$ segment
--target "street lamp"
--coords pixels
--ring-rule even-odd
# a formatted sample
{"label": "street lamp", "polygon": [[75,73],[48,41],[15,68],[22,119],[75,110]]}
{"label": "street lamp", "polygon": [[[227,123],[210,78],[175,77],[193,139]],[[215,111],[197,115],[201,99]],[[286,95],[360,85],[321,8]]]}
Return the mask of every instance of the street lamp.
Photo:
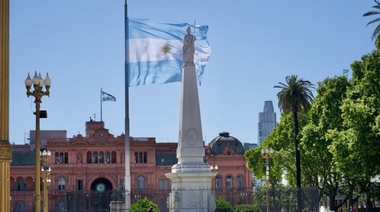
{"label": "street lamp", "polygon": [[264,158],[266,162],[265,164],[266,170],[266,178],[267,200],[267,212],[270,212],[270,201],[269,188],[270,184],[269,175],[269,164],[270,158],[272,158],[274,152],[273,149],[269,148],[271,149],[263,149],[261,150],[262,158]]}
{"label": "street lamp", "polygon": [[215,166],[211,165],[210,168],[211,171],[213,172],[217,172],[218,171],[218,167],[216,164]]}
{"label": "street lamp", "polygon": [[[31,96],[35,96],[36,113],[35,111],[36,118],[36,122],[35,145],[35,188],[34,203],[34,207],[36,212],[40,211],[40,203],[41,199],[40,194],[40,125],[40,109],[41,99],[44,95],[49,96],[50,92],[49,92],[51,81],[47,73],[46,77],[43,81],[41,74],[37,75],[36,71],[32,80],[29,73],[25,81],[26,93],[27,97]],[[33,84],[34,91],[30,91],[32,84]],[[42,91],[45,86],[46,91]]]}
{"label": "street lamp", "polygon": [[[211,165],[210,167],[210,171],[213,172],[218,172],[218,167],[216,164],[215,166]],[[214,199],[215,197],[215,192],[217,184],[217,179],[215,176],[213,191],[214,195]]]}
{"label": "street lamp", "polygon": [[51,152],[48,150],[45,150],[41,151],[41,161],[43,165],[43,166],[41,169],[43,176],[43,210],[44,212],[48,212],[48,186],[49,186],[51,181],[48,177],[50,174],[51,170],[49,166],[47,166],[47,163],[51,155]]}

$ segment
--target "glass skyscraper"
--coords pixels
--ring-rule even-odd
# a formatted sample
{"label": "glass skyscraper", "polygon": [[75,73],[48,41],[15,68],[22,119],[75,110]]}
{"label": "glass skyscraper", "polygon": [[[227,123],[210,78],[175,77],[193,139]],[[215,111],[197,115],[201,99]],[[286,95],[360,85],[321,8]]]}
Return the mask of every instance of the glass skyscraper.
{"label": "glass skyscraper", "polygon": [[261,144],[264,140],[266,136],[270,134],[276,125],[276,114],[274,111],[273,105],[272,101],[265,101],[264,108],[263,112],[260,112],[259,114],[258,129],[258,145],[262,145]]}

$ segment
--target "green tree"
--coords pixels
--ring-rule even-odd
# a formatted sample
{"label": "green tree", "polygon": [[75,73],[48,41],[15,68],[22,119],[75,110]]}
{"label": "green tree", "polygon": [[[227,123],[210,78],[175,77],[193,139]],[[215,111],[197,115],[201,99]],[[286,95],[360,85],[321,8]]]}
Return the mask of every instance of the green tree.
{"label": "green tree", "polygon": [[245,156],[248,160],[247,167],[252,170],[255,178],[260,179],[265,183],[265,178],[266,174],[264,165],[265,161],[261,154],[262,149],[272,148],[275,151],[270,162],[270,180],[272,185],[274,184],[281,183],[282,178],[285,173],[285,177],[291,185],[296,185],[295,180],[296,179],[295,162],[294,154],[295,154],[294,148],[293,129],[293,120],[291,114],[283,114],[280,119],[280,121],[273,130],[272,133],[267,136],[262,144],[258,148],[250,149],[245,152]]}
{"label": "green tree", "polygon": [[[334,155],[329,151],[329,147],[333,141],[326,137],[329,131],[335,129],[339,131],[344,130],[341,107],[346,96],[346,91],[349,85],[348,80],[346,76],[339,76],[332,78],[327,78],[318,84],[316,97],[308,114],[308,124],[304,126],[301,133],[302,137],[300,145],[303,160],[302,161],[303,179],[304,185],[320,188],[320,195],[325,195],[329,197],[329,209],[336,212],[346,201],[352,193],[352,189],[346,189],[347,193],[343,190],[344,182],[344,177],[340,171],[336,167],[334,163]],[[341,195],[347,194],[345,199],[338,204],[335,200],[338,193]]]}
{"label": "green tree", "polygon": [[301,79],[298,79],[297,75],[286,76],[286,83],[279,82],[279,85],[273,86],[282,90],[277,94],[279,100],[278,105],[280,109],[285,113],[290,113],[293,115],[294,125],[294,138],[296,157],[296,177],[298,192],[297,198],[298,206],[298,211],[300,212],[302,208],[301,189],[301,171],[300,156],[300,152],[298,148],[299,142],[298,133],[299,135],[299,129],[298,112],[306,112],[308,111],[313,100],[313,93],[314,85],[309,81]]}
{"label": "green tree", "polygon": [[154,203],[150,201],[145,197],[141,199],[140,199],[136,202],[131,205],[131,207],[130,212],[145,212],[151,207],[153,207],[153,211],[155,212],[159,212],[160,211],[157,205]]}
{"label": "green tree", "polygon": [[346,128],[342,130],[331,130],[328,135],[333,142],[329,149],[333,153],[335,163],[338,169],[346,176],[354,181],[357,185],[359,194],[366,196],[366,200],[367,210],[371,210],[372,206],[371,198],[375,195],[374,184],[370,181],[372,177],[380,174],[380,147],[378,143],[380,139],[380,133],[379,129],[380,119],[380,56],[375,50],[371,54],[365,55],[361,58],[361,61],[355,61],[351,66],[353,72],[350,82],[350,86],[347,92],[347,98],[343,102],[342,108],[343,126]]}
{"label": "green tree", "polygon": [[[375,44],[378,50],[380,49],[380,42],[379,38],[380,32],[380,25],[377,25],[374,31],[373,32],[372,36],[372,40],[375,40]],[[370,11],[363,14],[364,17],[369,16],[376,15],[380,15],[380,3],[376,0],[374,0],[376,4],[372,8],[376,9],[377,10]],[[380,17],[379,17],[367,23],[367,26],[371,24],[376,23],[380,21]]]}

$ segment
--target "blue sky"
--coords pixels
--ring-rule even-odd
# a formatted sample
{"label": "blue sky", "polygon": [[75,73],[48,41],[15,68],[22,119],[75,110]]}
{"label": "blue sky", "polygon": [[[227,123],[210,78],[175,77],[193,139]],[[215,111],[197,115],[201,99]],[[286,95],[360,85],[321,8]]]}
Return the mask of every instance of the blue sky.
{"label": "blue sky", "polygon": [[[324,78],[342,74],[343,69],[349,69],[351,73],[350,63],[375,50],[371,37],[374,26],[365,26],[373,17],[362,17],[364,13],[370,10],[375,3],[371,0],[331,0],[308,1],[301,0],[285,1],[248,1],[244,0],[228,1],[128,0],[128,17],[153,19],[170,22],[185,22],[209,25],[208,40],[213,52],[206,68],[199,91],[203,134],[204,140],[208,143],[222,131],[226,131],[244,143],[257,143],[257,133],[258,113],[263,110],[264,101],[269,100],[273,101],[278,121],[280,116],[277,106],[277,89],[272,88],[280,82],[284,82],[286,76],[294,74],[316,84]],[[10,1],[10,141],[19,144],[27,142],[29,131],[35,129],[35,116],[31,113],[35,110],[34,97],[26,98],[24,81],[28,73],[41,72],[42,76],[48,72],[52,80],[51,93],[50,97],[43,97],[42,108],[48,110],[48,118],[41,120],[41,130],[67,130],[68,138],[79,133],[85,135],[85,123],[91,117],[100,120],[100,88],[116,97],[117,102],[103,102],[103,111],[102,118],[110,132],[116,136],[124,132],[125,105],[124,90],[124,0],[68,0],[62,1],[39,0],[35,1]],[[181,88],[180,83],[172,83],[130,87],[130,135],[134,137],[156,137],[158,142],[175,142],[178,138],[180,95]]]}

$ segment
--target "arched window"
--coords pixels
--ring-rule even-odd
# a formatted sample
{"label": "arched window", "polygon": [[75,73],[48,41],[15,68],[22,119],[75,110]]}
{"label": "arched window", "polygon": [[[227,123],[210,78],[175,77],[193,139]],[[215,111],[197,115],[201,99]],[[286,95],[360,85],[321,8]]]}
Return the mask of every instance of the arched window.
{"label": "arched window", "polygon": [[58,190],[62,191],[65,190],[65,178],[62,176],[61,175],[58,179]]}
{"label": "arched window", "polygon": [[139,152],[139,163],[142,163],[143,161],[143,157],[142,152]]}
{"label": "arched window", "polygon": [[111,161],[110,152],[108,151],[106,151],[105,156],[105,163],[108,163],[108,165]]}
{"label": "arched window", "polygon": [[168,190],[168,179],[160,179],[159,182],[159,189],[162,190]]}
{"label": "arched window", "polygon": [[25,202],[23,201],[17,201],[15,204],[15,209],[14,207],[15,211],[16,212],[24,212],[25,210]]}
{"label": "arched window", "polygon": [[60,212],[64,212],[65,210],[65,202],[62,200],[61,199],[58,203],[58,210],[56,211]]}
{"label": "arched window", "polygon": [[26,186],[26,182],[22,179],[17,179],[16,184],[16,191],[25,191]]}
{"label": "arched window", "polygon": [[168,190],[168,179],[164,179],[164,190]]}
{"label": "arched window", "polygon": [[70,163],[68,161],[68,152],[65,152],[64,157],[64,163],[66,164]]}
{"label": "arched window", "polygon": [[59,164],[64,164],[64,157],[63,152],[61,152],[59,158],[59,162],[60,160]]}
{"label": "arched window", "polygon": [[97,165],[98,161],[98,152],[96,151],[94,152],[93,153],[92,163],[96,163]]}
{"label": "arched window", "polygon": [[147,163],[147,152],[144,152],[143,163]]}
{"label": "arched window", "polygon": [[56,152],[55,155],[55,164],[60,164],[61,163],[60,158],[60,156],[58,152]]}
{"label": "arched window", "polygon": [[241,188],[242,190],[244,186],[243,183],[243,177],[242,176],[238,176],[237,179],[237,189],[241,190]]}
{"label": "arched window", "polygon": [[134,159],[135,163],[138,163],[138,152],[135,152],[134,155]]}
{"label": "arched window", "polygon": [[99,153],[99,163],[104,163],[104,152],[102,151],[100,152]]}
{"label": "arched window", "polygon": [[139,190],[143,190],[145,187],[145,181],[144,176],[140,175],[139,174],[137,181],[137,185]]}
{"label": "arched window", "polygon": [[222,180],[220,176],[216,176],[218,177],[215,177],[215,189],[221,189],[222,187],[222,181],[220,180]]}
{"label": "arched window", "polygon": [[232,185],[233,187],[232,182],[232,177],[231,176],[227,176],[226,181],[226,188],[228,189],[232,189]]}

